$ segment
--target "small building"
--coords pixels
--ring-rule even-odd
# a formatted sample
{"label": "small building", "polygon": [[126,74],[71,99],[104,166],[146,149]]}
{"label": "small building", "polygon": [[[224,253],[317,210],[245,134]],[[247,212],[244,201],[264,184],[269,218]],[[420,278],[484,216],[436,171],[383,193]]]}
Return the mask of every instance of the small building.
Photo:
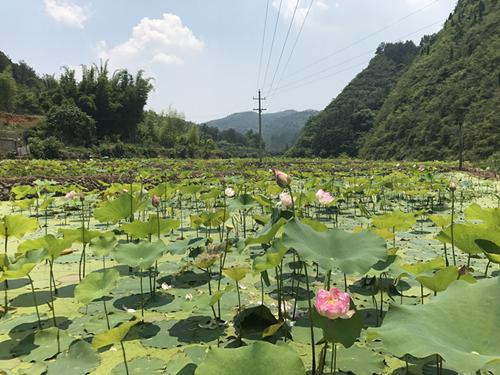
{"label": "small building", "polygon": [[5,137],[0,137],[0,156],[4,157],[8,156],[9,157],[13,157],[24,158],[29,157],[30,154],[29,147],[22,144],[18,139]]}

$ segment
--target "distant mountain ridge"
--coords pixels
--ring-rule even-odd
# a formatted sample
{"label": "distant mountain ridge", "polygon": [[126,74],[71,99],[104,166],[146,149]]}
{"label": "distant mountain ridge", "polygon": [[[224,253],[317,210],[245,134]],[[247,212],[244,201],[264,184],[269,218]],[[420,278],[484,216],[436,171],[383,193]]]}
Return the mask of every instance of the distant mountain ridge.
{"label": "distant mountain ridge", "polygon": [[[283,152],[295,142],[298,135],[307,121],[319,112],[315,110],[295,111],[297,110],[286,110],[281,112],[271,113],[266,113],[262,115],[262,127],[263,137],[267,150],[274,153]],[[215,127],[221,130],[233,129],[243,134],[250,130],[258,132],[258,114],[255,112],[248,111],[246,112],[235,113],[223,118],[206,122],[207,126]]]}

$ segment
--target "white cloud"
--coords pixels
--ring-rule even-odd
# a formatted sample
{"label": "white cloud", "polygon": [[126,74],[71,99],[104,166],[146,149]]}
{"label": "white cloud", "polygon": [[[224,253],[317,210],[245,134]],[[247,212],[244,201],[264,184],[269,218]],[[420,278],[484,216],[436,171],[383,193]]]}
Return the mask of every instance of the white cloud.
{"label": "white cloud", "polygon": [[45,0],[45,9],[49,16],[58,22],[62,23],[66,25],[81,28],[83,28],[85,23],[89,17],[89,11],[76,4],[62,0]]}
{"label": "white cloud", "polygon": [[111,48],[108,47],[105,41],[101,41],[98,46],[98,54],[101,59],[109,59],[111,64],[118,67],[142,67],[151,63],[170,64],[178,65],[183,64],[185,55],[201,52],[204,47],[204,43],[194,35],[194,34],[187,26],[183,25],[182,20],[177,15],[165,13],[162,18],[156,19],[144,18],[133,28],[131,37],[126,41]]}

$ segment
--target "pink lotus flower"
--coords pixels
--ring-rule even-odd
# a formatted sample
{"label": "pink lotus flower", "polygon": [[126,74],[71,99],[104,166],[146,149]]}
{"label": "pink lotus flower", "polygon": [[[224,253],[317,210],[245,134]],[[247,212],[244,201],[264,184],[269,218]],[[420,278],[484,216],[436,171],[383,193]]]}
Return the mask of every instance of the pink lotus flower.
{"label": "pink lotus flower", "polygon": [[290,186],[291,182],[291,178],[285,173],[281,171],[274,168],[271,169],[275,177],[277,184],[282,188],[286,188]]}
{"label": "pink lotus flower", "polygon": [[151,197],[151,201],[152,205],[156,208],[160,206],[161,200],[159,196],[155,195],[153,195],[152,199]]}
{"label": "pink lotus flower", "polygon": [[75,199],[77,193],[76,192],[72,190],[73,191],[68,192],[65,196],[64,198],[67,200],[71,200]]}
{"label": "pink lotus flower", "polygon": [[292,199],[290,195],[290,194],[283,192],[279,194],[280,201],[281,203],[284,208],[291,208],[293,205]]}
{"label": "pink lotus flower", "polygon": [[350,310],[350,297],[348,293],[341,292],[338,288],[333,287],[328,291],[322,289],[318,291],[315,302],[315,308],[320,315],[332,320],[337,318],[348,319],[354,316],[355,310]]}
{"label": "pink lotus flower", "polygon": [[321,189],[316,192],[316,197],[320,204],[325,204],[325,205],[330,203],[333,202],[334,198],[331,194],[330,192],[325,191],[322,189]]}

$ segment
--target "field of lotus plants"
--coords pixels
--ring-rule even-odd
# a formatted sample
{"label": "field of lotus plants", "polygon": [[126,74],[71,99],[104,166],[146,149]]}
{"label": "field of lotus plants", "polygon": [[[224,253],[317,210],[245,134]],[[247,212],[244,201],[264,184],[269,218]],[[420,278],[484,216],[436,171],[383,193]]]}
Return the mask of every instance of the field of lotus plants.
{"label": "field of lotus plants", "polygon": [[500,374],[500,181],[456,171],[448,163],[386,163],[351,160],[302,160],[268,159],[262,163],[252,160],[174,161],[155,159],[112,161],[0,161],[0,243],[4,248],[0,255],[0,374],[70,374],[269,375],[378,374]]}

